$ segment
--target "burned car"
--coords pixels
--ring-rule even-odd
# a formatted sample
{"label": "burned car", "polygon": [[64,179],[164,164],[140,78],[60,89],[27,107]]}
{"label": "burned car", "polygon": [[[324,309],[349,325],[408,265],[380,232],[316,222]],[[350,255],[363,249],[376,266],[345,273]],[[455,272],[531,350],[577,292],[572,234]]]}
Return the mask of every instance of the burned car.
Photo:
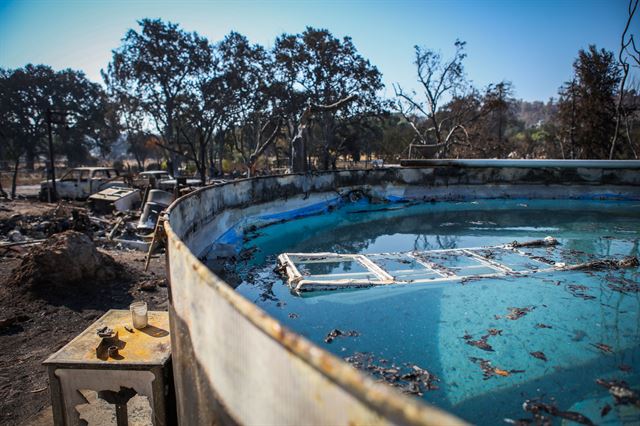
{"label": "burned car", "polygon": [[[81,167],[71,169],[60,178],[56,180],[56,191],[59,198],[76,199],[85,199],[95,193],[110,187],[122,187],[127,186],[123,178],[116,169],[107,167]],[[52,189],[52,181],[49,179],[41,182],[41,186],[39,196],[42,201],[49,199]]]}

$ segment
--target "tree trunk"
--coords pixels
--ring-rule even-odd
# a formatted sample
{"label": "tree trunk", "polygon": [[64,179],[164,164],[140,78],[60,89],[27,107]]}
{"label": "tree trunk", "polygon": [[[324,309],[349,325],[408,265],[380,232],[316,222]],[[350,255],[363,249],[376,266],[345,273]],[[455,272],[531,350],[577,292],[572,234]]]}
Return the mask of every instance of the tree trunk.
{"label": "tree trunk", "polygon": [[218,157],[219,163],[219,173],[221,176],[224,175],[223,163],[224,149],[224,141],[225,137],[224,136],[224,132],[220,132],[218,136],[219,141],[219,159]]}
{"label": "tree trunk", "polygon": [[200,164],[199,165],[200,178],[203,185],[206,184],[206,163],[207,165],[206,156],[206,146],[205,142],[204,142],[201,137],[199,149],[200,147],[200,160],[196,162],[196,165]]}
{"label": "tree trunk", "polygon": [[328,147],[324,146],[326,147],[323,147],[322,156],[322,166],[323,170],[329,170],[330,168],[330,161],[331,163],[330,153]]}
{"label": "tree trunk", "polygon": [[134,153],[134,158],[136,161],[138,169],[139,172],[144,171],[143,165],[140,159],[140,156],[136,153]]}
{"label": "tree trunk", "polygon": [[35,158],[35,154],[33,149],[32,148],[28,148],[25,153],[25,165],[27,170],[30,171],[34,171]]}
{"label": "tree trunk", "polygon": [[304,173],[308,170],[307,166],[305,148],[306,148],[305,144],[304,129],[300,128],[298,133],[293,139],[291,143],[292,152],[291,155],[291,169],[292,173]]}
{"label": "tree trunk", "polygon": [[12,178],[11,196],[12,200],[16,198],[16,194],[17,178],[19,166],[20,158],[18,155],[15,160],[14,170]]}
{"label": "tree trunk", "polygon": [[1,173],[0,171],[0,197],[5,198],[7,198],[8,195],[4,190],[2,186]]}
{"label": "tree trunk", "polygon": [[210,179],[215,177],[215,171],[214,173],[215,168],[215,164],[214,151],[215,144],[213,142],[207,151],[208,161],[207,163],[209,168]]}

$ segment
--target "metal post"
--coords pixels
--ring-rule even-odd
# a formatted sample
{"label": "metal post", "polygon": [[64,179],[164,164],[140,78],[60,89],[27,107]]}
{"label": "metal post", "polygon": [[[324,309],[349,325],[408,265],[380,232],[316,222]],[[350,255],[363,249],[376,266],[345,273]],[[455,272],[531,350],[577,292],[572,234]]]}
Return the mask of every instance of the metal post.
{"label": "metal post", "polygon": [[50,164],[50,171],[52,182],[52,194],[50,202],[57,200],[57,195],[55,175],[54,153],[53,149],[52,128],[52,113],[49,107],[46,112],[47,125],[48,129],[49,156]]}

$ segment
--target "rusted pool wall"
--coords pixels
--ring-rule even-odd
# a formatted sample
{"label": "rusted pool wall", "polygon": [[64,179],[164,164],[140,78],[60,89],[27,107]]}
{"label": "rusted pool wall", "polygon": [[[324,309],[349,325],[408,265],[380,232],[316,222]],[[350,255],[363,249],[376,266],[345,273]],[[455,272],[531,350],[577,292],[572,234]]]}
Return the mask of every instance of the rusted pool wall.
{"label": "rusted pool wall", "polygon": [[435,200],[481,198],[612,198],[640,200],[640,162],[619,167],[539,167],[459,166],[328,172],[247,179],[201,189],[176,201],[169,210],[166,228],[168,240],[167,268],[170,281],[170,315],[172,330],[172,352],[179,420],[183,424],[272,424],[287,425],[310,424],[398,424],[417,425],[456,424],[458,420],[442,411],[374,382],[364,374],[288,329],[234,291],[199,261],[197,256],[205,252],[218,237],[247,218],[296,210],[310,205],[329,202],[337,196],[358,189],[379,197]]}

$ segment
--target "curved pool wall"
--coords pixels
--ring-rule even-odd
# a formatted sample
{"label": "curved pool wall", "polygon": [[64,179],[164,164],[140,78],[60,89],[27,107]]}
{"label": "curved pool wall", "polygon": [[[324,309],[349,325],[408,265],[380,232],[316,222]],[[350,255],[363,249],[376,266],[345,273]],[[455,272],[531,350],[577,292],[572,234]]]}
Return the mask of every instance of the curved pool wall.
{"label": "curved pool wall", "polygon": [[431,167],[327,172],[246,179],[200,189],[178,200],[169,208],[165,222],[173,360],[178,416],[182,424],[388,424],[427,425],[460,423],[455,417],[382,385],[285,327],[235,291],[206,267],[199,259],[206,255],[212,256],[242,236],[242,228],[320,212],[339,202],[342,196],[356,190],[381,199],[430,201],[487,198],[592,199],[640,200],[640,162],[572,162],[570,167],[547,163],[526,164],[491,160],[491,164],[452,162]]}

